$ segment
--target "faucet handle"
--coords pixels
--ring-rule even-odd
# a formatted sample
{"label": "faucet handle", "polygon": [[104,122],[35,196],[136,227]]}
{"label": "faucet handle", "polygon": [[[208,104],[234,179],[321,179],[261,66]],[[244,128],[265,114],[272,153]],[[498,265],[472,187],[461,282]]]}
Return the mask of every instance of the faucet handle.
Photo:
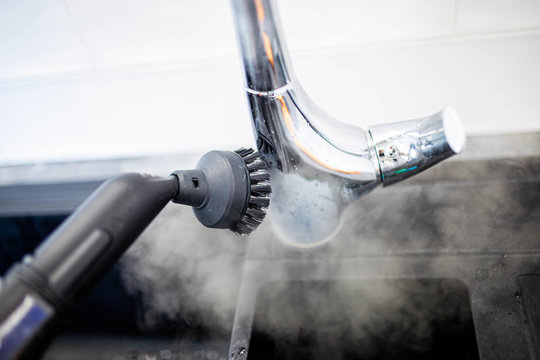
{"label": "faucet handle", "polygon": [[424,118],[373,126],[368,129],[374,144],[379,165],[381,180],[384,186],[403,180],[428,168],[445,159],[462,151],[465,145],[466,138],[460,118],[452,108],[445,108],[439,112]]}

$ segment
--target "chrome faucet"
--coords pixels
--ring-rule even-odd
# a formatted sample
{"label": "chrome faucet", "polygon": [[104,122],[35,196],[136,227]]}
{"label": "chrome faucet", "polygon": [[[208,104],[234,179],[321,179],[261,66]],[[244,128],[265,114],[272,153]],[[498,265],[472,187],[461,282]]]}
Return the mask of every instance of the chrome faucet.
{"label": "chrome faucet", "polygon": [[[250,107],[258,148],[274,170],[273,175],[274,192],[271,211],[284,238],[295,244],[311,245],[327,239],[337,227],[341,212],[346,205],[374,188],[381,183],[385,186],[400,181],[424,170],[444,159],[460,152],[465,145],[465,136],[458,116],[452,109],[447,108],[433,115],[420,119],[373,126],[363,129],[337,121],[322,110],[310,99],[294,75],[284,39],[279,26],[277,9],[273,0],[232,0],[235,23],[245,73],[245,87]],[[319,208],[319,213],[315,216],[312,207]]]}

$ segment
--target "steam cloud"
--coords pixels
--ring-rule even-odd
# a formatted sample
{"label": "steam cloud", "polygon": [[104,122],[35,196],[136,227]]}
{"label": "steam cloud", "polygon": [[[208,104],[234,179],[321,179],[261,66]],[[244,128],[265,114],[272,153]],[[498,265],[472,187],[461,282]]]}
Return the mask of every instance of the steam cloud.
{"label": "steam cloud", "polygon": [[[142,292],[147,307],[143,326],[151,326],[163,316],[195,327],[203,322],[230,332],[241,278],[245,252],[250,259],[271,264],[258,274],[262,283],[254,321],[254,344],[250,351],[250,356],[270,342],[274,349],[285,348],[289,354],[297,343],[310,345],[310,354],[296,352],[297,359],[355,358],[347,352],[329,353],[354,343],[353,348],[361,349],[363,358],[370,358],[398,343],[406,347],[398,351],[423,351],[439,338],[434,328],[437,321],[458,334],[474,339],[474,329],[468,325],[471,311],[467,286],[459,280],[433,278],[432,274],[444,274],[443,263],[438,255],[455,251],[499,251],[534,248],[540,231],[538,197],[534,182],[494,181],[487,183],[465,183],[456,175],[453,182],[441,182],[425,186],[421,174],[418,181],[376,190],[347,208],[341,216],[340,227],[331,240],[318,247],[307,249],[294,249],[278,240],[279,234],[298,231],[300,223],[310,236],[324,234],[326,223],[335,225],[337,210],[301,196],[319,195],[323,200],[329,191],[300,180],[291,182],[294,186],[283,191],[279,182],[273,183],[274,194],[280,194],[294,205],[289,208],[279,201],[259,230],[246,240],[227,231],[205,229],[195,219],[189,207],[169,205],[123,258],[124,280],[129,290]],[[483,281],[497,272],[497,267],[482,268],[480,264],[467,267],[479,270],[468,275],[471,281]],[[390,260],[394,257],[413,253],[426,255],[424,263]],[[309,267],[284,268],[277,265],[282,258],[309,262]],[[366,258],[365,274],[347,265],[347,260]],[[269,282],[271,271],[281,271],[280,282]],[[455,257],[452,268],[459,272],[461,266],[459,257]],[[523,230],[516,244],[516,223]],[[294,221],[280,221],[292,215],[300,216]],[[454,162],[448,169],[465,165]],[[322,230],[312,230],[323,221]],[[476,352],[474,340],[468,349]],[[502,256],[496,264],[505,264]],[[477,169],[479,174],[490,169]]]}
{"label": "steam cloud", "polygon": [[315,180],[307,180],[301,176],[293,173],[288,174],[272,173],[272,185],[275,189],[272,198],[270,211],[274,222],[274,229],[281,239],[297,246],[319,245],[324,239],[329,239],[331,235],[338,227],[341,211],[340,207],[334,200],[330,184]]}
{"label": "steam cloud", "polygon": [[245,239],[236,235],[229,231],[208,229],[199,224],[189,207],[169,204],[122,258],[122,277],[127,290],[133,293],[141,292],[145,306],[144,315],[140,325],[141,329],[151,329],[160,322],[163,318],[192,327],[196,327],[202,324],[210,325],[217,331],[230,331],[241,277]]}

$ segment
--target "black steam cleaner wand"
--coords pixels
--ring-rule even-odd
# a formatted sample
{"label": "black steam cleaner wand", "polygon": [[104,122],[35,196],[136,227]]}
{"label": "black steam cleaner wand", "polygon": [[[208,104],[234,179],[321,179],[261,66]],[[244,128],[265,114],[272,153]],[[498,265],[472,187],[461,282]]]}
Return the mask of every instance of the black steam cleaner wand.
{"label": "black steam cleaner wand", "polygon": [[260,224],[265,215],[271,191],[266,164],[258,153],[250,149],[243,149],[235,152],[212,151],[202,157],[194,170],[176,171],[166,178],[136,173],[125,174],[112,178],[99,187],[75,212],[38,247],[32,256],[27,255],[21,263],[13,266],[0,284],[0,360],[15,359],[35,359],[44,351],[58,330],[69,316],[73,308],[104,275],[169,201],[192,206],[199,221],[209,228],[228,228],[240,234],[248,234]]}

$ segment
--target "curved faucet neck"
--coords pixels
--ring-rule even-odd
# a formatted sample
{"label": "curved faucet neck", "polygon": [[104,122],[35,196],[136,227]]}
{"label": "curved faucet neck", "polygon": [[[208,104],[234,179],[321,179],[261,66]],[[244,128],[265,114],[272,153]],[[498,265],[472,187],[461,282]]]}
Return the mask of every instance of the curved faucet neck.
{"label": "curved faucet neck", "polygon": [[286,48],[277,19],[277,10],[273,0],[231,0],[244,68],[246,90],[259,149],[274,171],[272,181],[276,186],[273,196],[271,212],[276,224],[283,229],[282,233],[292,235],[298,243],[313,243],[330,237],[333,230],[337,227],[339,216],[344,206],[382,183],[388,185],[405,179],[460,151],[463,147],[465,138],[457,116],[452,110],[446,110],[423,119],[376,126],[364,129],[337,121],[320,109],[303,90],[293,74]]}

